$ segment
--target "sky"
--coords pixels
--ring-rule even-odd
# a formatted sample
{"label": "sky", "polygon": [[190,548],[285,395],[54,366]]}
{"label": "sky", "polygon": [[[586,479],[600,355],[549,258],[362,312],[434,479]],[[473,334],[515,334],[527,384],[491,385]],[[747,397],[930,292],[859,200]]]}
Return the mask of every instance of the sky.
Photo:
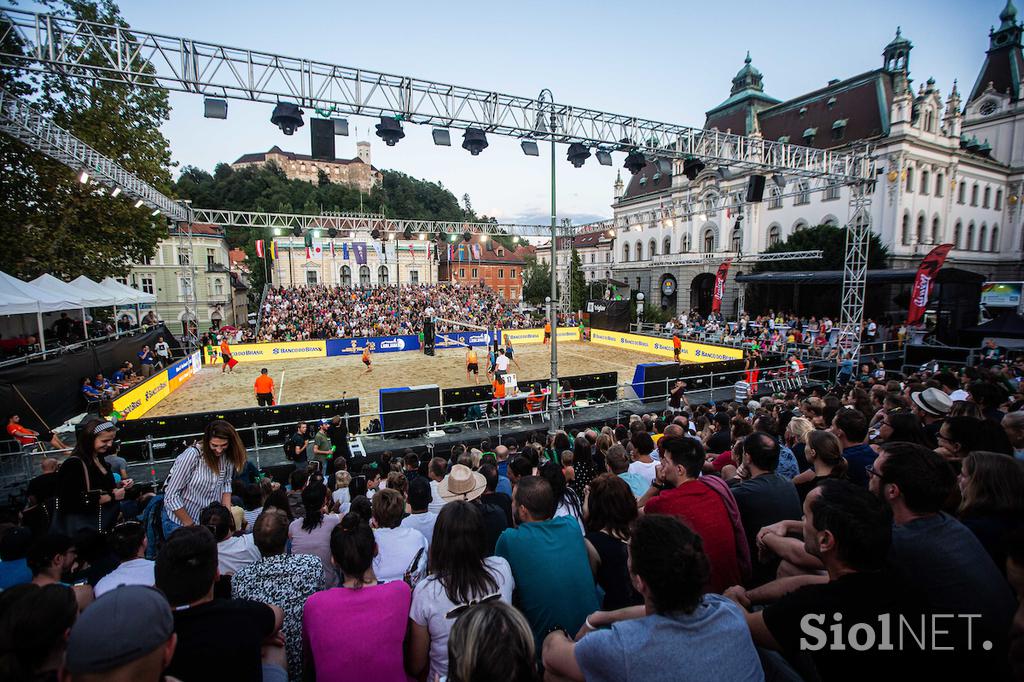
{"label": "sky", "polygon": [[[955,77],[964,96],[971,90],[983,62],[990,26],[995,25],[1006,0],[859,0],[855,2],[704,2],[651,0],[641,3],[582,1],[493,3],[461,1],[429,3],[398,0],[377,3],[177,0],[173,4],[145,0],[120,0],[121,13],[133,27],[154,32],[531,97],[549,87],[557,102],[699,127],[704,124],[705,112],[728,97],[731,83],[748,50],[770,96],[784,100],[824,86],[830,79],[848,77],[882,66],[881,52],[899,26],[914,46],[909,62],[915,86],[932,76],[945,99]],[[540,158],[524,157],[515,139],[489,136],[490,147],[475,158],[461,148],[461,133],[452,131],[452,147],[434,147],[429,127],[406,125],[406,138],[390,149],[373,134],[374,119],[349,117],[351,136],[336,138],[338,158],[354,158],[356,140],[371,139],[373,165],[441,183],[458,197],[469,194],[475,211],[509,222],[544,224],[550,219],[549,151],[543,144]],[[245,153],[264,151],[275,145],[294,152],[309,154],[309,123],[289,138],[269,122],[271,106],[231,100],[227,120],[204,119],[202,97],[172,92],[172,115],[164,127],[175,162],[210,170]],[[614,154],[614,167],[601,167],[592,156],[580,170],[565,161],[566,147],[559,144],[557,174],[558,216],[580,223],[611,216],[613,185],[624,155]]]}

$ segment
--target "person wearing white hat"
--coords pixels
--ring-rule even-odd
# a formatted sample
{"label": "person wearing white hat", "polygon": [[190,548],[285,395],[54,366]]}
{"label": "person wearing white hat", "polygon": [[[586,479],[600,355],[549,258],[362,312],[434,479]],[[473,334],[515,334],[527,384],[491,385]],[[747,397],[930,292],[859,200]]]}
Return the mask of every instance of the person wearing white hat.
{"label": "person wearing white hat", "polygon": [[473,471],[465,465],[454,465],[450,472],[439,484],[438,488],[440,496],[447,502],[456,500],[471,501],[481,496],[486,488],[486,479],[482,474]]}
{"label": "person wearing white hat", "polygon": [[913,404],[913,411],[920,418],[925,431],[931,438],[935,440],[943,422],[952,405],[953,401],[949,395],[940,389],[932,387],[922,391],[911,393],[910,397]]}

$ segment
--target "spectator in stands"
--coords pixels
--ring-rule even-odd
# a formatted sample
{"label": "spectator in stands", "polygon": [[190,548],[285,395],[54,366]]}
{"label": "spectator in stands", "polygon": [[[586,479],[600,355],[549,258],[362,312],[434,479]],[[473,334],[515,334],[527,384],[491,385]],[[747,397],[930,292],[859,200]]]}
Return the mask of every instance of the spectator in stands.
{"label": "spectator in stands", "polygon": [[200,512],[200,524],[212,532],[217,542],[219,575],[230,576],[259,559],[260,555],[251,535],[236,533],[237,529],[231,510],[219,503],[213,503]]}
{"label": "spectator in stands", "polygon": [[[766,433],[756,432],[743,439],[743,467],[749,474],[749,480],[744,480],[731,488],[739,510],[751,558],[757,556],[756,537],[760,529],[783,520],[799,520],[802,514],[799,496],[793,483],[777,473],[779,444]],[[758,564],[753,568],[756,583],[773,578],[775,572],[768,566]]]}
{"label": "spectator in stands", "polygon": [[414,676],[420,675],[429,662],[429,680],[448,674],[448,638],[453,623],[471,604],[498,599],[511,604],[514,584],[509,563],[503,558],[487,555],[484,522],[479,506],[465,501],[455,501],[442,508],[435,527],[435,540],[431,546],[429,563],[430,575],[415,586],[410,614],[410,638],[408,670]]}
{"label": "spectator in stands", "polygon": [[508,529],[500,536],[495,551],[496,555],[505,558],[511,566],[516,585],[517,603],[528,620],[538,647],[550,627],[558,625],[574,632],[582,625],[587,615],[598,608],[592,573],[584,540],[574,519],[566,516],[555,517],[556,502],[550,484],[541,477],[525,476],[518,481],[513,494],[513,513],[518,527]]}
{"label": "spectator in stands", "polygon": [[843,456],[849,464],[848,473],[849,479],[856,484],[866,487],[868,483],[866,469],[875,461],[876,453],[866,441],[867,435],[867,420],[863,413],[851,407],[847,407],[838,411],[832,421],[831,431],[838,437],[843,450]]}
{"label": "spectator in stands", "polygon": [[139,585],[152,587],[155,583],[154,570],[154,562],[145,558],[146,548],[146,533],[144,525],[137,521],[128,521],[115,526],[107,536],[107,544],[120,563],[116,568],[98,581],[93,589],[97,599],[113,589],[126,585]]}
{"label": "spectator in stands", "polygon": [[174,617],[165,597],[158,590],[138,585],[125,587],[96,602],[77,620],[68,637],[63,679],[67,682],[90,682],[102,680],[112,682],[160,682],[165,679],[163,672],[172,660],[177,642],[174,630]]}
{"label": "spectator in stands", "polygon": [[178,455],[171,468],[164,491],[164,512],[162,521],[164,537],[169,537],[178,527],[194,525],[203,509],[215,502],[230,506],[234,473],[242,469],[246,461],[246,451],[235,429],[229,422],[217,419],[210,422],[205,429],[202,441],[188,448]]}
{"label": "spectator in stands", "polygon": [[778,424],[775,418],[766,414],[760,414],[753,422],[754,430],[768,435],[779,444],[779,462],[776,470],[779,475],[791,480],[799,473],[799,466],[792,449],[778,439]]}
{"label": "spectator in stands", "polygon": [[[50,533],[34,540],[26,556],[26,563],[32,574],[32,584],[42,587],[47,585],[56,584],[66,585],[65,580],[75,563],[77,554],[72,539],[65,535]],[[72,588],[80,610],[86,608],[94,599],[93,588],[88,584],[80,584]]]}
{"label": "spectator in stands", "polygon": [[304,508],[302,500],[302,493],[310,478],[309,472],[304,469],[295,469],[289,475],[289,488],[286,494],[293,519],[301,518],[304,514]]}
{"label": "spectator in stands", "polygon": [[416,476],[409,484],[407,499],[411,514],[402,519],[400,526],[404,528],[412,528],[419,531],[427,541],[428,549],[431,542],[438,514],[430,512],[428,508],[431,500],[431,491],[430,482],[422,476]]}
{"label": "spectator in stands", "polygon": [[159,336],[156,343],[154,345],[154,351],[156,358],[156,362],[159,367],[164,368],[168,367],[171,363],[171,352],[169,344],[165,340],[163,336]]}
{"label": "spectator in stands", "polygon": [[286,442],[285,447],[286,458],[294,463],[296,470],[305,471],[308,459],[307,446],[310,440],[307,432],[308,426],[306,422],[302,421],[297,424],[295,432],[291,434]]}
{"label": "spectator in stands", "polygon": [[[925,593],[929,607],[934,613],[980,614],[971,627],[976,641],[990,640],[994,642],[992,653],[986,654],[975,648],[970,657],[974,675],[980,678],[994,678],[1005,663],[1005,642],[1015,606],[1011,590],[983,546],[968,528],[941,510],[956,482],[949,464],[939,455],[920,445],[901,443],[885,443],[870,472],[870,489],[886,503],[892,511],[894,526],[889,561],[910,576]],[[956,628],[954,632],[959,652],[967,651],[963,630]]]}
{"label": "spectator in stands", "polygon": [[0,532],[0,591],[7,590],[18,585],[32,582],[32,573],[27,563],[27,555],[32,545],[33,537],[32,533],[28,528],[17,526],[9,526]]}
{"label": "spectator in stands", "polygon": [[528,623],[518,610],[503,601],[490,600],[468,608],[457,619],[451,629],[448,642],[448,681],[453,682],[467,682],[471,680],[487,680],[491,682],[533,682],[537,680],[536,657],[533,638]]}
{"label": "spectator in stands", "polygon": [[479,473],[485,478],[486,486],[484,493],[479,498],[482,504],[492,505],[500,508],[504,515],[505,523],[502,529],[513,526],[513,521],[511,509],[511,495],[498,491],[502,478],[510,491],[512,486],[508,479],[500,476],[495,465],[489,462],[479,466]]}
{"label": "spectator in stands", "polygon": [[382,489],[371,500],[375,541],[378,550],[373,562],[374,575],[381,581],[401,580],[408,574],[415,580],[419,579],[426,570],[428,541],[419,530],[400,526],[405,510],[405,498],[397,491],[390,489]]}
{"label": "spectator in stands", "polygon": [[[279,510],[270,510],[258,516],[253,531],[253,537],[261,556],[259,560],[236,573],[231,582],[232,598],[270,604],[280,608],[284,614],[282,630],[285,640],[289,679],[295,680],[302,679],[302,615],[306,600],[324,587],[324,565],[318,556],[300,551],[286,553],[289,536],[289,523],[287,515]],[[333,566],[329,566],[331,575],[336,575]]]}
{"label": "spectator in stands", "polygon": [[79,607],[71,590],[65,585],[53,584],[42,587],[32,584],[20,584],[0,591],[0,679],[14,681],[56,680],[63,663],[67,635],[78,617]]}
{"label": "spectator in stands", "polygon": [[106,395],[101,391],[93,387],[92,383],[89,377],[83,377],[81,381],[81,392],[87,403],[94,403],[99,401]]}
{"label": "spectator in stands", "polygon": [[968,389],[970,400],[978,405],[985,419],[1000,423],[1006,413],[999,408],[1006,401],[1007,393],[1005,388],[993,382],[979,380],[969,384]]}
{"label": "spectator in stands", "polygon": [[649,486],[654,479],[656,472],[656,462],[654,458],[655,450],[653,440],[650,435],[643,431],[632,435],[630,439],[631,457],[632,461],[629,467],[628,471],[642,477]]}
{"label": "spectator in stands", "polygon": [[589,615],[578,634],[563,628],[550,633],[543,642],[543,660],[546,671],[571,680],[604,681],[665,679],[668,670],[672,680],[763,680],[763,671],[740,609],[723,596],[703,593],[710,572],[700,537],[674,516],[653,515],[641,517],[634,525],[629,550],[631,579],[645,600],[643,605],[611,612],[602,611]]}
{"label": "spectator in stands", "polygon": [[331,563],[331,535],[341,521],[341,515],[326,513],[328,502],[327,491],[324,485],[317,479],[313,479],[301,490],[301,499],[303,507],[303,515],[291,522],[286,532],[291,542],[291,554],[312,554],[320,559],[322,570],[321,581],[326,588],[335,587],[338,583],[338,576]]}
{"label": "spectator in stands", "polygon": [[943,421],[948,414],[953,402],[947,393],[938,388],[928,388],[924,390],[911,393],[910,397],[914,412],[920,419],[925,431],[933,441],[937,439],[938,431]]}
{"label": "spectator in stands", "polygon": [[8,435],[23,447],[47,444],[51,447],[58,450],[66,450],[70,448],[59,437],[56,433],[46,431],[41,433],[25,427],[21,424],[20,414],[14,413],[8,417],[8,422],[6,428]]}
{"label": "spectator in stands", "polygon": [[1002,421],[1001,425],[1013,450],[1014,457],[1019,460],[1024,460],[1024,410],[1018,410],[1007,414]]}
{"label": "spectator in stands", "polygon": [[148,345],[144,345],[142,349],[137,354],[138,360],[139,358],[141,376],[145,379],[150,377],[154,372],[156,357]]}
{"label": "spectator in stands", "polygon": [[938,439],[938,446],[935,451],[945,458],[955,462],[961,460],[971,452],[977,450],[1000,452],[1009,455],[1012,451],[1002,428],[993,428],[986,420],[964,416],[954,416],[946,419],[939,430]]}
{"label": "spectator in stands", "polygon": [[119,512],[119,503],[133,484],[130,478],[121,482],[121,487],[115,484],[114,477],[103,459],[114,445],[117,430],[112,422],[92,418],[83,426],[72,454],[61,465],[58,471],[55,510],[53,530],[73,534],[83,527],[104,530],[113,527]]}
{"label": "spectator in stands", "polygon": [[214,598],[214,586],[218,576],[218,556],[216,540],[210,530],[202,526],[189,526],[177,530],[167,540],[157,556],[155,567],[156,586],[163,592],[174,611],[174,620],[177,646],[166,674],[184,680],[245,680],[256,682],[267,679],[282,679],[285,660],[283,647],[266,644],[271,637],[280,631],[283,621],[283,611],[276,606],[242,600]]}
{"label": "spectator in stands", "polygon": [[[349,486],[352,480],[352,476],[345,467],[346,466],[342,461],[338,470],[335,474],[335,488],[332,494],[332,500],[335,508],[340,510],[352,501],[349,492]],[[347,514],[347,506],[342,512]]]}
{"label": "spectator in stands", "polygon": [[601,609],[608,611],[642,603],[642,597],[637,593],[630,580],[627,564],[627,549],[631,524],[638,516],[636,499],[625,480],[613,473],[601,475],[594,479],[588,489],[584,502],[584,512],[587,531],[586,538],[592,566],[596,563],[595,580],[604,593]]}
{"label": "spectator in stands", "polygon": [[[379,581],[373,570],[374,555],[377,551],[374,535],[366,520],[356,513],[348,513],[331,536],[332,560],[343,575],[341,587],[315,593],[307,600],[303,613],[303,642],[307,674],[315,673],[316,680],[405,680],[403,642],[407,632],[411,598],[410,587],[402,580]],[[354,632],[359,636],[345,637],[343,646],[339,646],[339,633]]]}
{"label": "spectator in stands", "polygon": [[825,480],[830,478],[847,479],[848,464],[842,454],[842,446],[838,437],[830,431],[816,430],[809,430],[805,436],[805,454],[810,467],[793,479],[802,503],[806,498],[807,494]]}
{"label": "spectator in stands", "polygon": [[550,461],[544,463],[538,470],[538,475],[548,481],[551,486],[556,502],[555,516],[570,516],[577,522],[581,535],[585,534],[583,519],[582,503],[573,489],[569,487],[561,466],[554,462]]}
{"label": "spectator in stands", "polygon": [[1024,463],[1004,454],[981,451],[973,451],[964,460],[957,480],[962,497],[957,517],[978,539],[1001,571],[1005,571],[1007,538],[1024,525]]}
{"label": "spectator in stands", "polygon": [[627,457],[625,448],[617,443],[608,447],[605,459],[609,471],[621,478],[628,484],[634,496],[638,498],[643,496],[650,486],[650,481],[640,474],[629,470],[630,465]]}

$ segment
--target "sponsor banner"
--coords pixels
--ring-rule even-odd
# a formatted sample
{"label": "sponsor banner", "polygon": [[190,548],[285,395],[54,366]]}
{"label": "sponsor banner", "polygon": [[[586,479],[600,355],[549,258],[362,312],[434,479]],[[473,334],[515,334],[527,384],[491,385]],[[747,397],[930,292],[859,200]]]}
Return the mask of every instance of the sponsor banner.
{"label": "sponsor banner", "polygon": [[420,350],[419,338],[414,335],[395,336],[358,338],[330,339],[326,341],[326,355],[329,357],[361,354],[368,343],[374,344],[372,352],[382,353]]}
{"label": "sponsor banner", "polygon": [[981,304],[993,307],[1009,307],[1016,308],[1020,306],[1022,299],[1022,282],[989,282],[982,286],[981,297]]}
{"label": "sponsor banner", "polygon": [[[511,339],[514,348],[519,345],[528,344],[539,344],[544,342],[544,332],[542,328],[536,329],[527,329],[505,330],[502,333],[502,340],[507,344],[507,339]],[[578,327],[563,327],[557,329],[557,339],[560,341],[578,341],[580,337]]]}
{"label": "sponsor banner", "polygon": [[[674,358],[672,339],[661,338],[596,329],[592,329],[590,341],[597,344],[644,352],[663,357]],[[690,362],[702,362],[737,359],[742,359],[743,353],[741,349],[682,341],[679,359]]]}
{"label": "sponsor banner", "polygon": [[136,387],[116,398],[113,402],[114,409],[121,414],[123,419],[136,419],[141,417],[158,403],[179,387],[191,377],[200,364],[200,354],[196,353],[176,362],[168,368],[161,371]]}
{"label": "sponsor banner", "polygon": [[[231,346],[231,356],[239,362],[255,362],[307,358],[326,357],[326,340],[310,340],[306,341],[269,343],[240,344]],[[219,362],[219,349],[211,346],[206,348],[204,360],[206,364],[215,364]]]}
{"label": "sponsor banner", "polygon": [[917,271],[911,294],[907,320],[907,325],[913,325],[919,322],[924,315],[930,295],[935,277],[942,266],[948,253],[952,249],[952,244],[942,244],[932,249],[922,261]]}

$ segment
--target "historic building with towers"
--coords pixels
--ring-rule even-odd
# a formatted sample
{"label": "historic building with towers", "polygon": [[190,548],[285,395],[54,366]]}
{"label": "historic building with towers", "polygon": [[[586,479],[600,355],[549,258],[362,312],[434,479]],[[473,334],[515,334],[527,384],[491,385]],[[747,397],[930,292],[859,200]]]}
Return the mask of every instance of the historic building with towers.
{"label": "historic building with towers", "polygon": [[[911,74],[912,43],[900,30],[882,51],[881,67],[828,83],[819,89],[782,101],[769,95],[749,53],[732,82],[729,97],[706,113],[705,128],[818,148],[842,150],[867,144],[881,169],[871,203],[871,227],[888,248],[893,268],[913,268],[937,243],[953,244],[946,266],[976,272],[990,280],[1022,279],[1024,168],[1024,110],[1022,29],[1014,4],[1009,0],[992,32],[979,72],[970,88],[954,80],[945,97],[931,77],[915,87]],[[807,227],[820,224],[844,225],[849,217],[849,190],[845,186],[776,175],[767,179],[762,202],[745,204],[749,173],[708,166],[697,170],[678,159],[668,168],[653,161],[615,189],[611,276],[644,293],[648,301],[672,311],[709,310],[715,271],[721,259],[757,253]],[[751,266],[738,263],[730,273],[723,311],[729,318],[737,313],[739,294],[734,275]],[[700,260],[704,263],[672,264],[681,259]]]}

